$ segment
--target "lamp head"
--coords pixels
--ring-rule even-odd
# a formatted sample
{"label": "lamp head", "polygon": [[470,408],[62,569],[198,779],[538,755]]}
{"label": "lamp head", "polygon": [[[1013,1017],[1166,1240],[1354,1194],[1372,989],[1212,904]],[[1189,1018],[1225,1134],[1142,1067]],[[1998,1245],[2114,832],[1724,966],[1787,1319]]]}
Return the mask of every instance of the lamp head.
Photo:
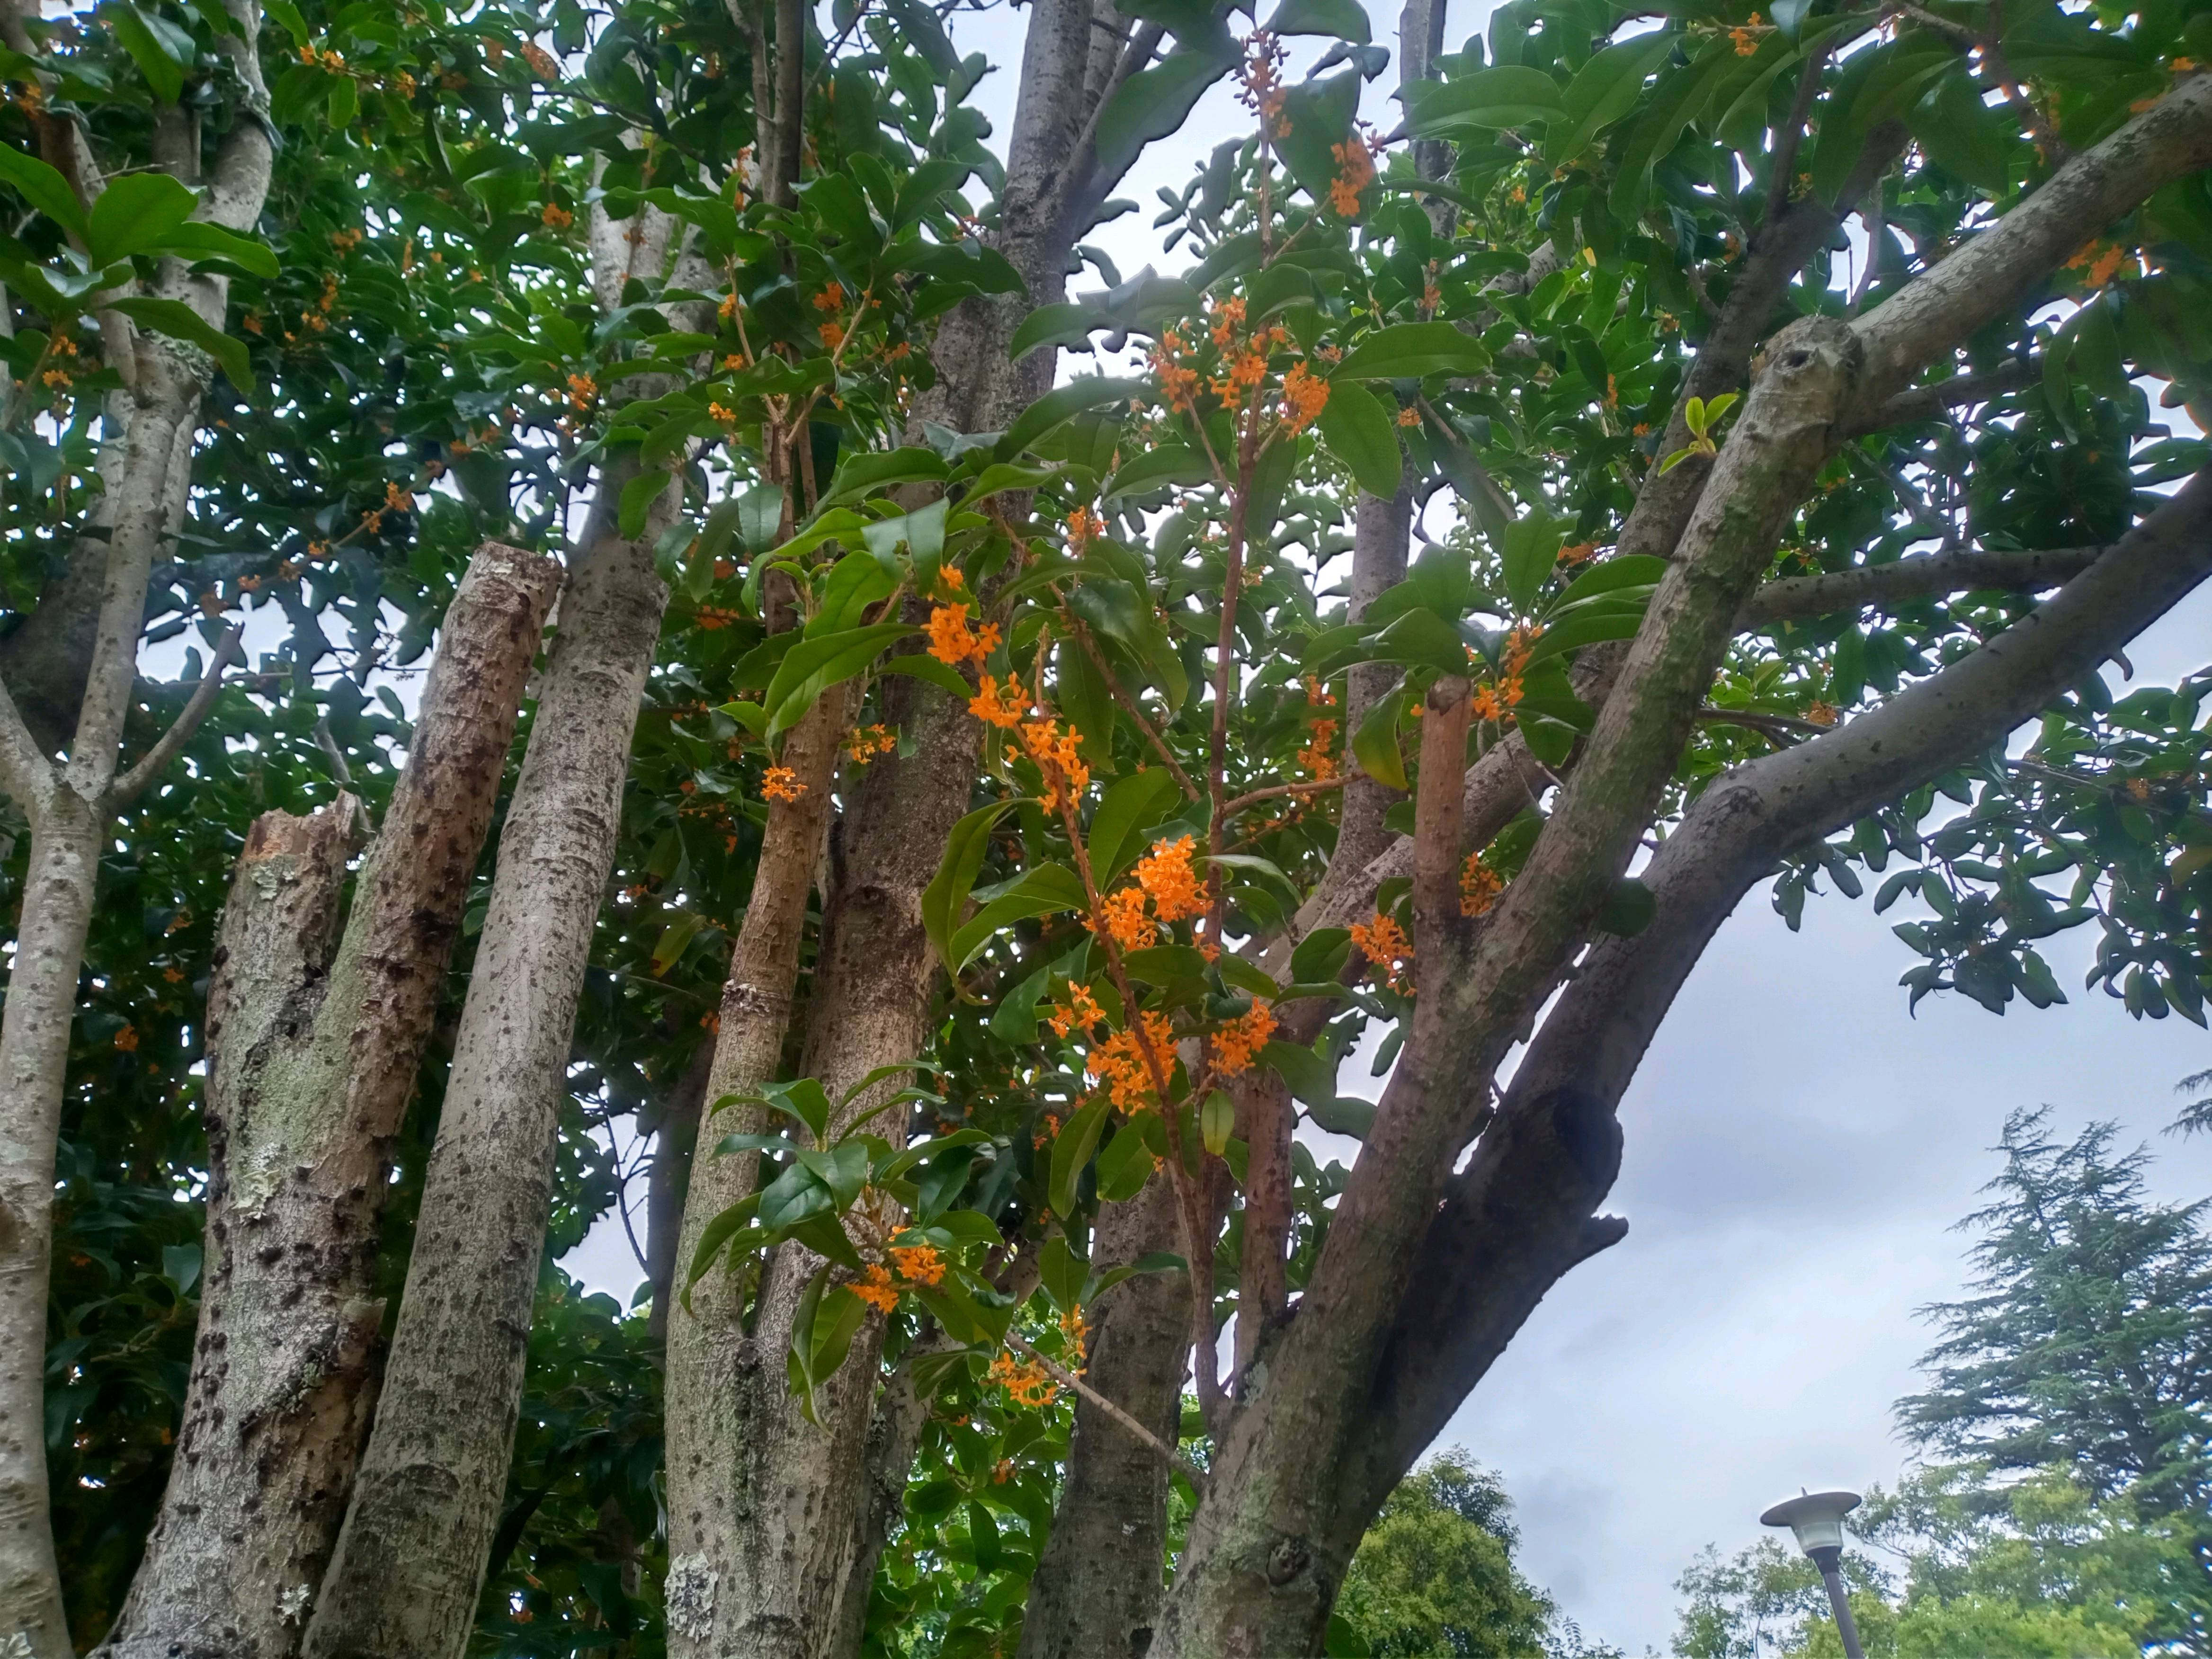
{"label": "lamp head", "polygon": [[1802,1551],[1811,1558],[1819,1551],[1839,1550],[1844,1541],[1843,1517],[1863,1501],[1859,1494],[1845,1491],[1831,1491],[1816,1494],[1804,1493],[1769,1508],[1759,1518],[1763,1526],[1790,1528]]}

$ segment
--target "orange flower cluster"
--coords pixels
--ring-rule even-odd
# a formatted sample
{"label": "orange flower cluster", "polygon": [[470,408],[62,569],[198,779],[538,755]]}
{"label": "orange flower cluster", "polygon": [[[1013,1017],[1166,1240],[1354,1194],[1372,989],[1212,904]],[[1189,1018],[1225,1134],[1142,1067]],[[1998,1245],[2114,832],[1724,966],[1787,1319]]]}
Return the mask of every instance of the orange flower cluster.
{"label": "orange flower cluster", "polygon": [[1206,907],[1206,891],[1193,871],[1194,838],[1186,834],[1171,843],[1164,839],[1155,842],[1150,852],[1137,865],[1134,873],[1138,884],[1152,902],[1158,921],[1166,925],[1201,915]]}
{"label": "orange flower cluster", "polygon": [[1356,134],[1331,147],[1340,170],[1328,188],[1331,209],[1340,217],[1353,218],[1360,212],[1360,196],[1376,178],[1376,170],[1366,143]]}
{"label": "orange flower cluster", "polygon": [[139,1046],[140,1038],[133,1025],[126,1024],[115,1035],[112,1040],[113,1045],[118,1050],[127,1053],[135,1052]]}
{"label": "orange flower cluster", "polygon": [[1066,522],[1068,545],[1071,551],[1079,553],[1093,540],[1103,533],[1106,526],[1103,519],[1085,507],[1079,506],[1068,514]]}
{"label": "orange flower cluster", "polygon": [[848,730],[846,745],[848,753],[854,764],[865,766],[877,755],[891,752],[896,746],[896,736],[881,723],[863,727],[855,726]]}
{"label": "orange flower cluster", "polygon": [[526,42],[520,48],[520,53],[532,70],[540,79],[550,82],[559,80],[559,64],[551,53],[533,42]]}
{"label": "orange flower cluster", "polygon": [[1338,700],[1315,675],[1308,674],[1304,677],[1303,683],[1305,698],[1310,706],[1321,708],[1334,708]]}
{"label": "orange flower cluster", "polygon": [[841,283],[832,281],[826,288],[811,296],[811,303],[817,309],[827,313],[840,311],[844,304],[844,295]]}
{"label": "orange flower cluster", "polygon": [[1830,702],[1816,700],[1808,707],[1806,719],[1813,725],[1823,727],[1833,726],[1840,717],[1840,711],[1838,706]]}
{"label": "orange flower cluster", "polygon": [[1255,1002],[1250,1011],[1212,1033],[1211,1040],[1216,1068],[1223,1076],[1237,1076],[1249,1069],[1256,1055],[1269,1042],[1276,1027],[1276,1018],[1269,1005]]}
{"label": "orange flower cluster", "polygon": [[1562,546],[1557,558],[1560,564],[1571,567],[1584,562],[1595,556],[1598,544],[1595,539]]}
{"label": "orange flower cluster", "polygon": [[[1147,1109],[1158,1104],[1150,1070],[1136,1032],[1132,1029],[1114,1033],[1094,1048],[1086,1060],[1086,1073],[1103,1086],[1114,1105],[1128,1113]],[[1167,1015],[1146,1010],[1140,1013],[1144,1031],[1155,1054],[1165,1055],[1174,1041]]]}
{"label": "orange flower cluster", "polygon": [[1216,347],[1224,350],[1229,349],[1237,330],[1247,317],[1247,303],[1242,296],[1231,296],[1220,301],[1213,307],[1211,335]]}
{"label": "orange flower cluster", "polygon": [[1060,1318],[1059,1324],[1070,1353],[1079,1362],[1072,1368],[1079,1371],[1082,1369],[1080,1360],[1088,1340],[1090,1328],[1080,1305],[1068,1308]]}
{"label": "orange flower cluster", "polygon": [[851,1283],[848,1287],[855,1296],[877,1310],[888,1314],[896,1308],[900,1293],[892,1282],[889,1272],[881,1264],[869,1264],[865,1269],[861,1279]]}
{"label": "orange flower cluster", "polygon": [[1317,781],[1327,781],[1337,775],[1337,763],[1331,748],[1339,726],[1334,720],[1322,719],[1314,721],[1309,744],[1297,752],[1297,762]]}
{"label": "orange flower cluster", "polygon": [[1096,933],[1101,922],[1107,934],[1125,951],[1146,949],[1158,943],[1158,929],[1153,920],[1146,914],[1146,895],[1138,887],[1126,887],[1105,896],[1100,902],[1100,916],[1094,921],[1086,918],[1085,926]]}
{"label": "orange flower cluster", "polygon": [[1255,345],[1229,358],[1226,374],[1209,377],[1209,388],[1225,404],[1240,404],[1247,393],[1260,386],[1266,378],[1267,362],[1263,352]]}
{"label": "orange flower cluster", "polygon": [[985,623],[979,629],[971,629],[968,622],[969,606],[963,603],[934,605],[928,622],[929,654],[953,667],[971,660],[980,665],[1000,642],[1000,630],[996,623]]}
{"label": "orange flower cluster", "polygon": [[2100,289],[2109,283],[2128,261],[2127,252],[2117,245],[2106,246],[2093,239],[2066,262],[2064,269],[2081,271],[2083,286],[2091,290]]}
{"label": "orange flower cluster", "polygon": [[1018,728],[1024,748],[1045,775],[1044,805],[1056,810],[1065,802],[1072,806],[1087,788],[1091,775],[1079,751],[1080,736],[1073,727],[1062,734],[1056,720],[1031,720]]}
{"label": "orange flower cluster", "polygon": [[1003,1352],[993,1361],[988,1373],[989,1380],[1002,1386],[1017,1404],[1036,1408],[1047,1406],[1056,1397],[1058,1387],[1041,1364],[1018,1359],[1011,1352]]}
{"label": "orange flower cluster", "polygon": [[1760,14],[1754,10],[1746,25],[1732,28],[1729,35],[1735,54],[1740,57],[1754,56],[1759,48],[1759,36],[1765,32]]}
{"label": "orange flower cluster", "polygon": [[1470,854],[1463,866],[1461,876],[1461,910],[1463,916],[1478,917],[1487,913],[1495,904],[1504,886],[1504,879],[1476,854]]}
{"label": "orange flower cluster", "polygon": [[1378,912],[1370,922],[1354,924],[1350,930],[1352,941],[1371,965],[1382,970],[1385,980],[1392,988],[1410,994],[1412,985],[1413,948],[1396,921]]}
{"label": "orange flower cluster", "polygon": [[894,1267],[901,1277],[913,1283],[934,1286],[944,1279],[946,1266],[936,1248],[926,1243],[912,1246],[893,1246],[889,1252]]}
{"label": "orange flower cluster", "polygon": [[1295,434],[1303,430],[1317,417],[1328,400],[1329,382],[1310,374],[1303,362],[1292,366],[1285,376],[1283,387],[1283,412],[1289,431]]}
{"label": "orange flower cluster", "polygon": [[568,228],[574,223],[574,215],[570,210],[555,203],[546,203],[541,211],[541,221],[547,228],[558,230]]}
{"label": "orange flower cluster", "polygon": [[833,319],[823,321],[818,327],[818,332],[825,347],[833,353],[840,350],[848,332],[842,324]]}
{"label": "orange flower cluster", "polygon": [[1280,80],[1285,53],[1276,37],[1266,30],[1255,29],[1246,40],[1247,58],[1242,77],[1241,101],[1259,117],[1264,137],[1276,140],[1289,135],[1291,126],[1284,112],[1287,93]]}
{"label": "orange flower cluster", "polygon": [[580,413],[587,410],[597,398],[598,389],[595,380],[588,374],[573,374],[567,377],[568,400],[572,407]]}
{"label": "orange flower cluster", "polygon": [[1174,330],[1164,331],[1158,346],[1150,353],[1150,366],[1160,381],[1162,396],[1170,407],[1186,412],[1193,411],[1200,376],[1196,370],[1176,361],[1184,349],[1183,342]]}
{"label": "orange flower cluster", "polygon": [[1094,1027],[1105,1017],[1088,986],[1070,981],[1066,1000],[1054,1003],[1048,1022],[1057,1036],[1066,1038],[1079,1029],[1087,1039]]}
{"label": "orange flower cluster", "polygon": [[807,785],[799,779],[792,769],[782,766],[771,766],[764,772],[762,787],[762,794],[765,799],[779,802],[795,802],[806,793]]}
{"label": "orange flower cluster", "polygon": [[983,674],[981,680],[981,691],[969,702],[969,711],[982,721],[1011,731],[1019,726],[1026,712],[1029,702],[1017,677],[1010,676],[1002,689],[994,676]]}

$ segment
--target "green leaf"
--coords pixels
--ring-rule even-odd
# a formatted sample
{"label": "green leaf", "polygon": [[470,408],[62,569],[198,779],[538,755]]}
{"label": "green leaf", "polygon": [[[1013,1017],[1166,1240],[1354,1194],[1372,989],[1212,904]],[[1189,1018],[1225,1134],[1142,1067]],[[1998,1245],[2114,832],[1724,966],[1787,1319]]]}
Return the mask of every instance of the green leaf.
{"label": "green leaf", "polygon": [[125,296],[110,302],[110,307],[159,333],[197,345],[213,356],[235,386],[250,394],[256,387],[249,356],[244,343],[213,329],[190,305],[179,301]]}
{"label": "green leaf", "polygon": [[672,474],[658,468],[649,468],[639,472],[624,483],[619,500],[617,520],[618,532],[626,539],[634,540],[643,535],[653,506],[668,489]]}
{"label": "green leaf", "polygon": [[1063,1126],[1054,1141],[1051,1153],[1049,1196],[1054,1215],[1064,1219],[1075,1212],[1079,1178],[1093,1155],[1110,1108],[1110,1102],[1101,1097],[1078,1110]]}
{"label": "green leaf", "polygon": [[1155,1169],[1154,1155],[1141,1132],[1141,1120],[1123,1124],[1098,1156],[1097,1170],[1098,1193],[1103,1200],[1124,1203],[1139,1193]]}
{"label": "green leaf", "polygon": [[261,240],[204,221],[186,221],[170,230],[155,246],[155,250],[195,259],[225,260],[258,277],[273,280],[282,270],[274,251]]}
{"label": "green leaf", "polygon": [[1132,76],[1105,101],[1094,119],[1096,173],[1109,180],[1120,179],[1150,142],[1177,133],[1199,100],[1236,62],[1235,52],[1179,44],[1165,59]]}
{"label": "green leaf", "polygon": [[1124,863],[1139,851],[1139,827],[1155,817],[1177,789],[1174,778],[1163,769],[1153,768],[1128,774],[1109,785],[1093,815],[1088,834],[1088,855],[1094,879],[1103,891],[1119,873]]}
{"label": "green leaf", "polygon": [[1563,95],[1567,120],[1553,125],[1546,155],[1555,165],[1579,155],[1601,131],[1631,111],[1643,94],[1644,80],[1665,63],[1682,38],[1675,31],[1662,29],[1607,46],[1595,53],[1577,74]]}
{"label": "green leaf", "polygon": [[182,93],[184,65],[149,19],[131,0],[110,0],[101,9],[101,15],[144,77],[160,103],[174,105]]}
{"label": "green leaf", "polygon": [[702,1231],[687,1273],[685,1285],[686,1293],[709,1270],[723,1246],[749,1224],[759,1204],[759,1194],[751,1194],[719,1212]]}
{"label": "green leaf", "polygon": [[780,532],[785,492],[781,485],[757,484],[736,495],[738,532],[749,550],[757,555],[774,547]]}
{"label": "green leaf", "polygon": [[1656,914],[1656,898],[1649,886],[1635,877],[1624,877],[1613,885],[1601,909],[1596,926],[1603,932],[1623,936],[1633,936],[1649,925]]}
{"label": "green leaf", "polygon": [[888,451],[860,451],[850,453],[838,466],[829,489],[817,502],[815,517],[825,508],[849,503],[896,485],[924,482],[942,482],[950,476],[945,462],[933,450],[917,447]]}
{"label": "green leaf", "polygon": [[1398,323],[1378,331],[1350,350],[1330,374],[1333,402],[1336,386],[1346,380],[1375,379],[1419,379],[1433,374],[1474,374],[1489,367],[1490,356],[1480,343],[1445,321]]}
{"label": "green leaf", "polygon": [[1509,525],[1503,538],[1502,562],[1507,596],[1516,614],[1527,616],[1556,564],[1561,538],[1561,526],[1539,509]]}
{"label": "green leaf", "polygon": [[990,804],[963,817],[950,833],[939,868],[922,894],[921,908],[924,929],[950,971],[956,971],[951,964],[952,936],[987,852],[991,832],[1001,817],[1018,803],[1012,799]]}
{"label": "green leaf", "polygon": [[1115,473],[1105,492],[1108,501],[1164,485],[1193,486],[1209,482],[1213,477],[1212,464],[1203,453],[1189,445],[1169,442],[1147,449],[1125,464]]}
{"label": "green leaf", "polygon": [[1549,75],[1534,69],[1514,65],[1489,68],[1446,82],[1418,82],[1404,88],[1409,112],[1408,131],[1413,137],[1443,136],[1462,127],[1500,130],[1552,121],[1566,115],[1567,107],[1560,88]]}
{"label": "green leaf", "polygon": [[1206,856],[1203,860],[1204,864],[1256,878],[1273,887],[1286,896],[1294,909],[1304,896],[1286,874],[1272,861],[1255,854],[1223,853]]}
{"label": "green leaf", "polygon": [[95,265],[105,265],[128,256],[161,246],[188,218],[198,203],[197,194],[165,173],[130,173],[111,181],[92,205],[86,237],[88,256]]}
{"label": "green leaf", "polygon": [[273,17],[290,33],[297,42],[305,43],[310,39],[310,32],[295,0],[263,0],[263,9],[267,15]]}
{"label": "green leaf", "polygon": [[1387,501],[1396,495],[1402,475],[1402,460],[1396,428],[1380,400],[1358,383],[1333,380],[1328,397],[1319,415],[1320,433],[1324,445],[1351,471],[1361,490]]}
{"label": "green leaf", "polygon": [[906,544],[912,557],[918,560],[934,560],[942,556],[947,516],[951,503],[949,498],[941,495],[937,501],[903,514],[879,520],[865,527],[862,535],[865,544],[879,563],[892,558],[902,542]]}
{"label": "green leaf", "polygon": [[1200,1125],[1202,1141],[1210,1155],[1219,1156],[1225,1151],[1233,1131],[1235,1115],[1234,1104],[1227,1092],[1217,1089],[1209,1092],[1200,1115]]}
{"label": "green leaf", "polygon": [[1147,391],[1147,382],[1141,380],[1085,376],[1054,389],[1033,403],[1018,418],[994,449],[996,459],[1009,462],[1044,436],[1085,410],[1140,397]]}
{"label": "green leaf", "polygon": [[1017,329],[1008,346],[1008,356],[1016,362],[1041,347],[1072,346],[1085,341],[1092,332],[1113,326],[1113,318],[1094,307],[1077,302],[1065,302],[1042,307],[1032,312]]}
{"label": "green leaf", "polygon": [[1398,739],[1398,728],[1409,695],[1401,684],[1375,702],[1352,738],[1352,754],[1365,775],[1388,788],[1403,792],[1409,787]]}
{"label": "green leaf", "polygon": [[[887,596],[898,583],[898,575],[872,551],[848,554],[830,568],[816,614],[805,627],[805,638],[819,638],[858,628],[867,607]],[[884,521],[899,526],[903,519]]]}
{"label": "green leaf", "polygon": [[1325,1102],[1307,1102],[1310,1115],[1315,1123],[1326,1131],[1364,1139],[1372,1127],[1378,1109],[1375,1103],[1352,1097],[1339,1097]]}
{"label": "green leaf", "polygon": [[0,179],[15,189],[34,209],[82,238],[87,223],[75,194],[61,173],[48,164],[4,144],[0,144]]}
{"label": "green leaf", "polygon": [[952,933],[947,962],[956,975],[1001,929],[1018,920],[1084,908],[1087,897],[1077,875],[1064,865],[1047,864],[1033,867],[994,896]]}
{"label": "green leaf", "polygon": [[1362,77],[1355,67],[1291,88],[1285,95],[1283,117],[1290,130],[1276,139],[1276,148],[1296,182],[1318,202],[1325,199],[1342,166],[1334,153],[1338,146],[1355,142],[1352,123],[1357,112]]}
{"label": "green leaf", "polygon": [[921,679],[966,702],[975,694],[957,669],[923,652],[890,657],[881,663],[876,671],[879,676],[905,676]]}
{"label": "green leaf", "polygon": [[1334,1060],[1324,1059],[1310,1047],[1272,1040],[1261,1053],[1261,1060],[1278,1073],[1296,1099],[1310,1107],[1333,1103],[1336,1098],[1336,1066]]}
{"label": "green leaf", "polygon": [[916,631],[909,625],[894,623],[874,624],[802,640],[781,658],[762,702],[770,713],[767,736],[772,738],[798,723],[825,689],[863,671],[890,644]]}
{"label": "green leaf", "polygon": [[1354,0],[1285,0],[1264,27],[1273,36],[1322,34],[1366,46],[1370,39],[1370,26],[1365,9]]}

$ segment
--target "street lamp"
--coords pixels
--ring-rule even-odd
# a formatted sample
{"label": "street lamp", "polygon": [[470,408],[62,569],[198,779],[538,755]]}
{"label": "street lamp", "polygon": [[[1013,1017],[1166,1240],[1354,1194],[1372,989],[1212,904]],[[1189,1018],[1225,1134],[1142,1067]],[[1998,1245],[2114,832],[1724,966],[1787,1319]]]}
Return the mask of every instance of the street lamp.
{"label": "street lamp", "polygon": [[1759,1517],[1763,1526],[1790,1526],[1802,1551],[1820,1571],[1847,1659],[1863,1659],[1863,1653],[1848,1604],[1839,1568],[1844,1537],[1844,1516],[1861,1503],[1860,1494],[1844,1491],[1804,1493],[1771,1507]]}

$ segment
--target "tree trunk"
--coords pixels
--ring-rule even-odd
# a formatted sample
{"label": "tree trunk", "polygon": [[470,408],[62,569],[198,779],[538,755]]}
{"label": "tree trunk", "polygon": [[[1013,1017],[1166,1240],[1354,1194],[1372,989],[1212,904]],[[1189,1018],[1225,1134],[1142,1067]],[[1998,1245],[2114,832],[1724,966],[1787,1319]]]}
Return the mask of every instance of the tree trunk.
{"label": "tree trunk", "polygon": [[0,1645],[39,1659],[70,1659],[74,1650],[66,1628],[50,1528],[42,1399],[56,1147],[79,973],[91,913],[105,814],[64,787],[57,787],[34,817],[20,926],[0,1034]]}
{"label": "tree trunk", "polygon": [[[1033,1577],[1018,1659],[1143,1659],[1151,1644],[1164,1591],[1169,1469],[1159,1454],[1089,1401],[1079,1395],[1064,1485],[1051,1534]],[[1174,1445],[1179,1438],[1182,1394],[1190,1336],[1189,1279],[1178,1273],[1136,1274],[1101,1297],[1085,1381]],[[1127,1203],[1102,1205],[1091,1254],[1100,1270],[1178,1246],[1174,1194],[1164,1171]]]}
{"label": "tree trunk", "polygon": [[679,1265],[679,1245],[690,1164],[703,1114],[714,1048],[707,1042],[700,1046],[664,1103],[654,1130],[655,1140],[646,1204],[645,1257],[652,1300],[647,1322],[652,1346],[665,1350]]}
{"label": "tree trunk", "polygon": [[182,1425],[162,1508],[118,1626],[100,1650],[121,1659],[276,1656],[292,1652],[337,1525],[368,1413],[370,1366],[383,1309],[370,1296],[392,1148],[411,1093],[467,891],[493,814],[520,698],[553,585],[554,567],[533,556],[490,544],[478,552],[447,617],[407,759],[334,955],[327,942],[356,812],[349,797],[311,820],[264,814],[241,860],[210,995],[207,1111],[212,1172],[199,1327]]}
{"label": "tree trunk", "polygon": [[[757,1123],[751,1111],[716,1118],[714,1103],[774,1079],[783,1049],[798,975],[805,911],[828,825],[846,694],[840,686],[829,691],[791,732],[781,758],[804,787],[797,799],[772,804],[745,916],[735,941],[673,1265],[677,1282],[685,1278],[705,1229],[724,1210],[749,1195],[755,1184],[757,1153],[719,1157],[713,1149],[722,1135]],[[726,1564],[756,1547],[748,1410],[763,1383],[743,1317],[743,1288],[719,1267],[684,1295],[672,1296],[668,1315],[669,1633],[672,1653],[716,1652],[741,1629],[725,1622],[736,1605],[717,1594]],[[781,1348],[768,1368],[767,1384],[785,1386]]]}
{"label": "tree trunk", "polygon": [[583,555],[568,580],[528,749],[507,817],[486,922],[460,1022],[376,1420],[303,1648],[309,1656],[440,1656],[460,1654],[469,1635],[506,1485],[550,1202],[559,1110],[589,946],[615,854],[635,722],[657,644],[667,592],[653,569],[653,541],[673,520],[678,495],[665,490],[637,539],[622,538],[613,523],[625,469],[602,477]]}

